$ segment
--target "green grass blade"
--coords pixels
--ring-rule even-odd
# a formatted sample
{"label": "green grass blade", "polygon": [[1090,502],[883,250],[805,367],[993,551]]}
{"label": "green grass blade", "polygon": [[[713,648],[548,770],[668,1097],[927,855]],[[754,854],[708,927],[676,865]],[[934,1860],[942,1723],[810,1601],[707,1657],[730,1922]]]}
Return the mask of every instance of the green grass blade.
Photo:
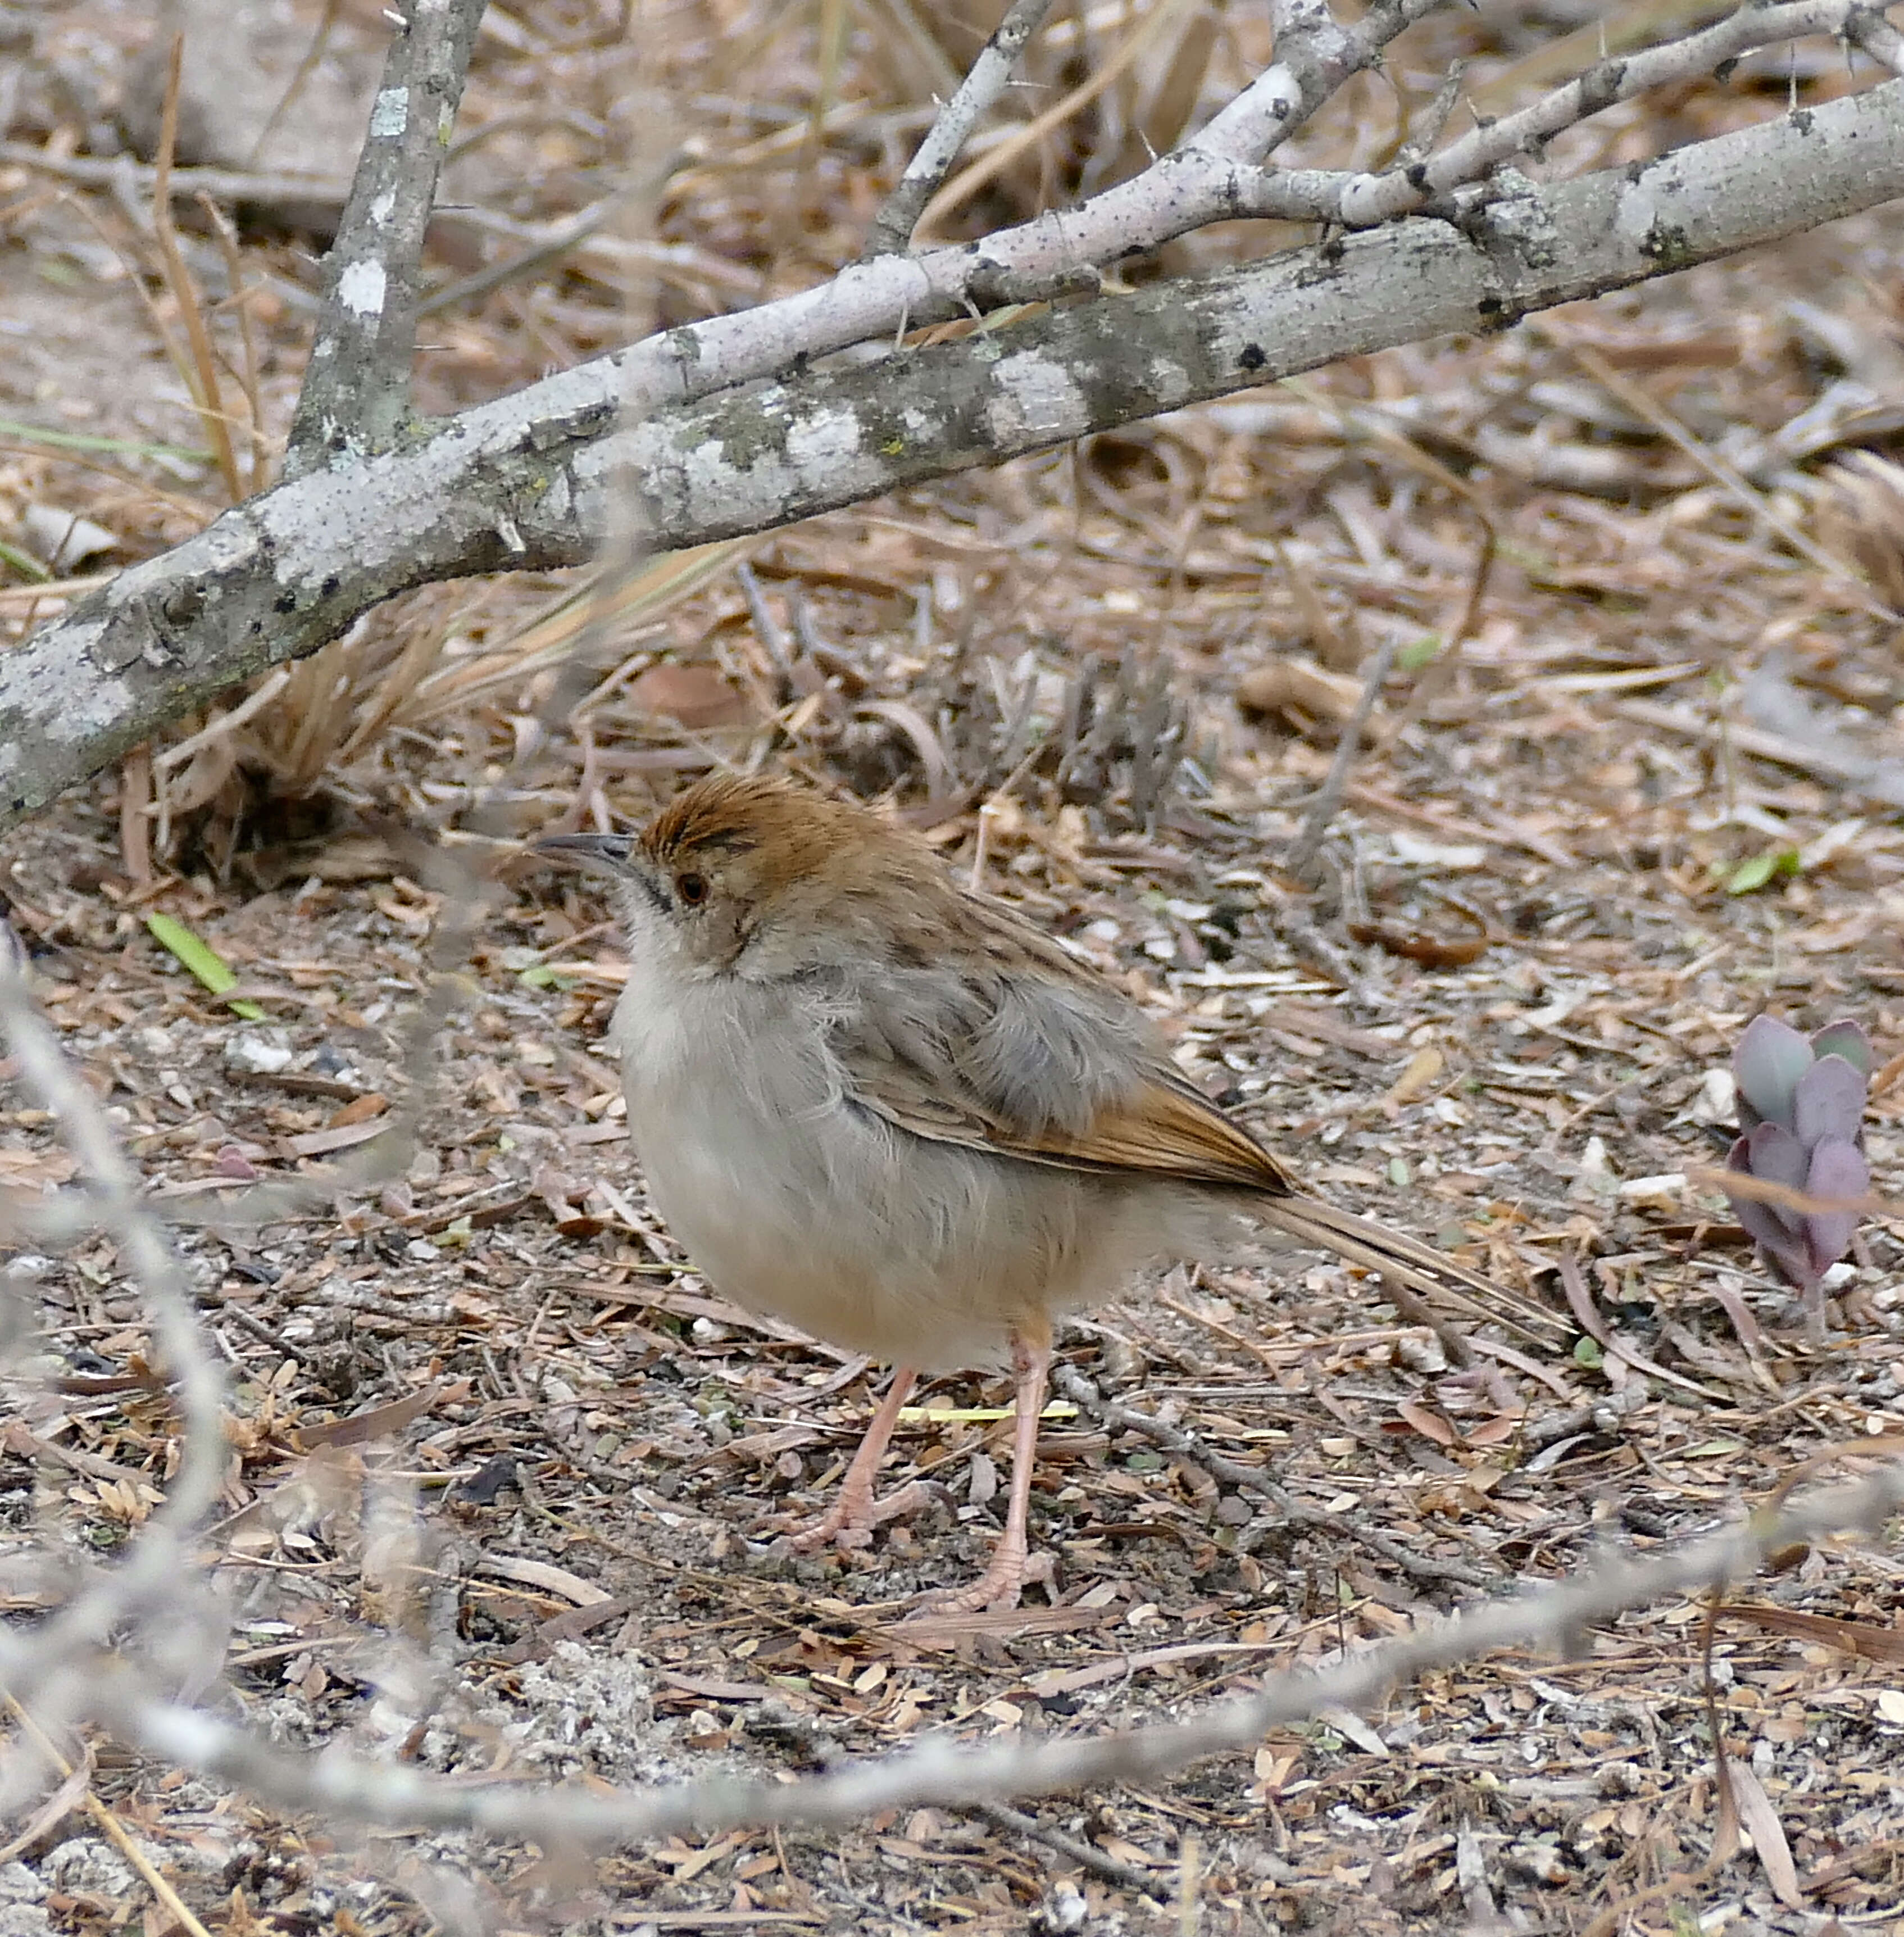
{"label": "green grass blade", "polygon": [[[156,941],[171,953],[213,996],[223,996],[238,984],[238,978],[226,962],[193,932],[174,918],[156,911],[147,916],[147,926]],[[264,1010],[256,1002],[241,999],[229,1002],[234,1012],[246,1020],[262,1022],[266,1019]]]}
{"label": "green grass blade", "polygon": [[53,450],[64,450],[95,454],[168,459],[197,464],[208,464],[213,454],[207,450],[157,441],[120,438],[106,435],[60,431],[21,420],[0,417],[0,437]]}
{"label": "green grass blade", "polygon": [[53,575],[44,565],[30,554],[3,541],[0,541],[0,562],[17,571],[22,577],[34,583],[50,583]]}

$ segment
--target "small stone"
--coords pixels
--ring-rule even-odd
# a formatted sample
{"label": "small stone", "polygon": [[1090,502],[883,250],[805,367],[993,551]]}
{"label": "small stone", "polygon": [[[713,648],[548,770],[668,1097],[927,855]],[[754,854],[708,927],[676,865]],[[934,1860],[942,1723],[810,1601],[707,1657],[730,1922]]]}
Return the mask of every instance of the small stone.
{"label": "small stone", "polygon": [[80,1836],[60,1843],[48,1853],[41,1866],[46,1879],[56,1887],[72,1894],[90,1894],[114,1899],[130,1894],[137,1885],[135,1872],[123,1856],[100,1838]]}
{"label": "small stone", "polygon": [[67,571],[99,553],[114,548],[120,542],[116,535],[98,523],[63,508],[38,504],[29,505],[22,515],[21,528],[29,550],[56,571]]}
{"label": "small stone", "polygon": [[1700,1089],[1686,1113],[1697,1123],[1731,1126],[1736,1120],[1736,1084],[1730,1069],[1716,1067],[1705,1072]]}
{"label": "small stone", "polygon": [[240,1032],[227,1039],[222,1056],[227,1068],[237,1074],[277,1075],[289,1068],[293,1059],[293,1053],[288,1044],[253,1032]]}
{"label": "small stone", "polygon": [[16,1860],[0,1866],[0,1904],[41,1904],[47,1893],[47,1884],[26,1863]]}

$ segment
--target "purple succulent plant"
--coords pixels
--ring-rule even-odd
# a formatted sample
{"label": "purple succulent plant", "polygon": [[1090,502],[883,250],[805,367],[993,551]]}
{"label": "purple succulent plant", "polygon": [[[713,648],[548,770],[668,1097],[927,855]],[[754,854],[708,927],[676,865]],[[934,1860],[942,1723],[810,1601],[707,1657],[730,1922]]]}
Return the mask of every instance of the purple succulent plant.
{"label": "purple succulent plant", "polygon": [[[1763,1014],[1751,1022],[1733,1053],[1739,1135],[1728,1151],[1727,1169],[1824,1199],[1857,1198],[1864,1195],[1869,1183],[1860,1126],[1873,1058],[1868,1038],[1855,1021],[1837,1020],[1808,1038],[1781,1020]],[[1855,1211],[1803,1212],[1751,1198],[1731,1196],[1733,1210],[1769,1268],[1799,1291],[1814,1331],[1822,1324],[1824,1275],[1848,1250],[1859,1219]]]}

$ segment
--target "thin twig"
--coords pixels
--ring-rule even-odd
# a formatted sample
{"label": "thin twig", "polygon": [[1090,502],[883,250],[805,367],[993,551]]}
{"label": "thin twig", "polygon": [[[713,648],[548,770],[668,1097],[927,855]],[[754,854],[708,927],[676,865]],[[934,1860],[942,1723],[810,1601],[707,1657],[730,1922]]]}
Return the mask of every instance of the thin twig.
{"label": "thin twig", "polygon": [[[1807,1506],[1753,1514],[1706,1538],[1641,1561],[1610,1553],[1574,1576],[1476,1607],[1319,1668],[1274,1674],[1255,1696],[1217,1703],[1185,1720],[1073,1738],[1000,1739],[967,1748],[940,1740],[895,1757],[853,1764],[795,1783],[719,1776],[661,1788],[608,1790],[571,1784],[537,1791],[516,1784],[483,1784],[353,1755],[335,1745],[310,1755],[282,1750],[248,1728],[150,1696],[127,1673],[95,1678],[86,1692],[91,1712],[117,1732],[174,1763],[239,1786],[274,1808],[319,1811],[359,1823],[466,1829],[577,1848],[692,1833],[704,1838],[741,1825],[838,1826],[883,1811],[923,1804],[964,1806],[1125,1781],[1151,1780],[1207,1757],[1253,1747],[1267,1732],[1334,1708],[1361,1708],[1411,1678],[1512,1646],[1580,1651],[1588,1627],[1663,1597],[1742,1579],[1775,1554],[1845,1532],[1876,1532],[1904,1506],[1904,1463],[1890,1461],[1863,1481],[1821,1493]],[[0,1631],[0,1677],[7,1676],[23,1642]]]}
{"label": "thin twig", "polygon": [[235,706],[214,717],[204,728],[164,750],[153,759],[154,771],[161,776],[180,766],[204,747],[242,726],[273,702],[292,677],[290,669],[280,666]]}
{"label": "thin twig", "polygon": [[[89,1784],[79,1797],[79,1805],[104,1832],[150,1890],[162,1909],[187,1937],[211,1937],[209,1932],[123,1824],[114,1811],[90,1789]],[[76,1773],[75,1766],[63,1754],[31,1713],[10,1693],[6,1699],[26,1733],[32,1738],[40,1754],[47,1759],[64,1778],[71,1779]]]}
{"label": "thin twig", "polygon": [[1427,157],[1442,137],[1458,102],[1467,62],[1458,59],[1451,63],[1439,86],[1419,131],[1406,141],[1396,152],[1394,165],[1400,168],[1410,168]]}
{"label": "thin twig", "polygon": [[1870,590],[1863,577],[1852,567],[1820,545],[1772,508],[1732,464],[1694,435],[1642,386],[1618,371],[1593,347],[1543,323],[1542,332],[1555,345],[1569,353],[1587,373],[1614,398],[1646,420],[1775,538],[1828,577],[1839,581],[1872,616],[1895,623],[1900,615]]}
{"label": "thin twig", "polygon": [[1376,175],[1365,175],[1344,189],[1338,217],[1347,227],[1363,228],[1411,212],[1488,176],[1517,156],[1539,153],[1559,134],[1617,104],[1657,88],[1697,80],[1760,47],[1814,34],[1851,34],[1853,20],[1865,22],[1876,11],[1860,0],[1789,0],[1789,4],[1747,5],[1714,26],[1660,46],[1599,61],[1572,80],[1515,113],[1485,121],[1437,155]]}
{"label": "thin twig", "polygon": [[409,0],[410,16],[395,32],[350,192],[325,263],[325,302],[292,429],[284,468],[287,478],[305,474],[347,450],[378,451],[395,441],[407,412],[423,245],[443,155],[486,0]]}
{"label": "thin twig", "polygon": [[1073,1367],[1055,1368],[1052,1383],[1110,1430],[1131,1430],[1207,1472],[1215,1481],[1258,1495],[1289,1521],[1363,1546],[1412,1578],[1426,1582],[1485,1588],[1494,1585],[1499,1577],[1460,1561],[1442,1560],[1417,1554],[1370,1526],[1297,1500],[1260,1469],[1232,1460],[1211,1449],[1198,1435],[1103,1397],[1092,1383]]}
{"label": "thin twig", "polygon": [[705,286],[736,299],[758,302],[767,285],[762,274],[699,246],[601,232],[625,208],[630,196],[624,190],[603,198],[558,223],[540,224],[516,220],[498,211],[466,206],[438,219],[483,235],[521,245],[518,253],[432,291],[419,303],[419,320],[470,302],[573,253],[577,270],[621,284],[631,274],[646,274],[689,288]]}
{"label": "thin twig", "polygon": [[1186,146],[1258,162],[1267,158],[1353,75],[1379,64],[1386,46],[1412,23],[1448,4],[1448,0],[1376,0],[1353,28],[1343,29],[1324,0],[1271,0],[1275,64],[1214,117]]}
{"label": "thin twig", "polygon": [[1624,720],[1653,731],[1669,732],[1753,756],[1824,778],[1845,791],[1893,807],[1904,805],[1904,760],[1896,757],[1872,757],[1839,744],[1810,746],[1789,736],[1750,726],[1689,717],[1678,708],[1642,699],[1613,701],[1608,710]]}
{"label": "thin twig", "polygon": [[153,189],[152,211],[153,232],[164,265],[165,277],[183,320],[191,354],[189,362],[175,357],[180,377],[192,393],[199,421],[213,448],[230,502],[236,505],[244,495],[204,317],[192,280],[177,243],[168,185],[177,133],[184,36],[176,35],[171,46]]}
{"label": "thin twig", "polygon": [[767,606],[751,565],[744,560],[735,567],[734,576],[746,600],[753,630],[775,669],[780,700],[784,700],[792,693],[792,657],[789,638]]}
{"label": "thin twig", "polygon": [[1313,880],[1315,862],[1329,825],[1340,808],[1356,752],[1382,687],[1391,669],[1398,642],[1392,632],[1378,650],[1354,712],[1342,727],[1330,766],[1309,808],[1301,829],[1284,857],[1284,868],[1298,879]]}
{"label": "thin twig", "polygon": [[313,1363],[313,1355],[284,1335],[281,1327],[274,1327],[230,1298],[220,1299],[221,1313],[259,1342],[308,1368]]}
{"label": "thin twig", "polygon": [[217,1357],[208,1347],[181,1265],[137,1194],[137,1179],[117,1144],[98,1101],[66,1062],[52,1030],[36,1010],[11,952],[0,954],[0,1023],[23,1078],[59,1120],[68,1144],[94,1180],[94,1203],[118,1246],[125,1268],[142,1290],[162,1352],[177,1380],[183,1426],[179,1464],[163,1505],[144,1526],[126,1557],[21,1641],[2,1672],[12,1690],[38,1692],[56,1666],[68,1673],[118,1625],[159,1604],[176,1614],[181,1581],[189,1576],[189,1538],[220,1493],[226,1454],[222,1423],[224,1383]]}
{"label": "thin twig", "polygon": [[1076,84],[961,169],[950,181],[933,193],[909,235],[923,232],[928,245],[940,243],[946,221],[954,212],[969,204],[981,189],[1009,173],[1023,156],[1034,151],[1057,130],[1142,65],[1185,10],[1188,0],[1161,0],[1126,23],[1121,40],[1099,57]]}
{"label": "thin twig", "polygon": [[348,197],[348,185],[332,179],[277,172],[259,173],[207,167],[176,168],[162,172],[154,165],[135,163],[129,157],[104,158],[61,155],[26,143],[0,142],[0,165],[20,168],[85,186],[109,188],[122,183],[150,196],[162,189],[171,199],[187,199],[204,194],[223,202],[253,204],[268,208],[290,205],[341,208]]}
{"label": "thin twig", "polygon": [[1079,1865],[1084,1870],[1119,1888],[1137,1890],[1160,1901],[1167,1901],[1173,1893],[1171,1884],[1137,1866],[1115,1858],[1094,1846],[1046,1825],[1032,1815],[1003,1803],[981,1802],[973,1806],[972,1813],[996,1827],[1044,1845]]}
{"label": "thin twig", "polygon": [[955,93],[943,107],[872,224],[864,255],[871,256],[898,252],[907,247],[920,216],[979,122],[1002,92],[1022,50],[1042,22],[1052,0],[1015,0]]}
{"label": "thin twig", "polygon": [[226,265],[229,300],[239,335],[241,362],[241,381],[247,402],[250,449],[247,476],[248,493],[256,494],[267,482],[270,453],[260,390],[261,362],[250,297],[258,286],[247,280],[237,232],[225,212],[209,196],[200,196],[199,206],[213,232]]}
{"label": "thin twig", "polygon": [[292,76],[271,108],[245,158],[246,167],[256,168],[279,125],[298,98],[320,64],[341,11],[341,0],[325,0],[322,17]]}

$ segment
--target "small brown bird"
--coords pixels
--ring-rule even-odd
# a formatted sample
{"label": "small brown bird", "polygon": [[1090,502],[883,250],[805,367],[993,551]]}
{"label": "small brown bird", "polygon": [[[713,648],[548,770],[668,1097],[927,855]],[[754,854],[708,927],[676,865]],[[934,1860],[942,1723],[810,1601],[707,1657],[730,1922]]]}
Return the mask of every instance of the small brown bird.
{"label": "small brown bird", "polygon": [[1010,1361],[1016,1375],[1014,1461],[1005,1532],[982,1579],[942,1605],[964,1609],[1016,1605],[1028,1573],[1028,1503],[1056,1314],[1110,1293],[1141,1265],[1194,1251],[1239,1213],[1418,1290],[1463,1289],[1495,1311],[1510,1300],[1488,1279],[1428,1246],[1309,1197],[1278,1159],[1186,1081],[1129,999],[1006,907],[957,884],[925,843],[866,808],[767,778],[719,774],[686,788],[639,837],[563,835],[538,842],[538,851],[603,864],[611,871],[631,945],[629,978],[614,1017],[631,1134],[654,1204],[711,1284],[734,1300],[897,1368],[831,1510],[799,1541],[806,1548],[873,1528],[904,1502],[876,1500],[874,1481],[900,1411],[919,1372]]}

